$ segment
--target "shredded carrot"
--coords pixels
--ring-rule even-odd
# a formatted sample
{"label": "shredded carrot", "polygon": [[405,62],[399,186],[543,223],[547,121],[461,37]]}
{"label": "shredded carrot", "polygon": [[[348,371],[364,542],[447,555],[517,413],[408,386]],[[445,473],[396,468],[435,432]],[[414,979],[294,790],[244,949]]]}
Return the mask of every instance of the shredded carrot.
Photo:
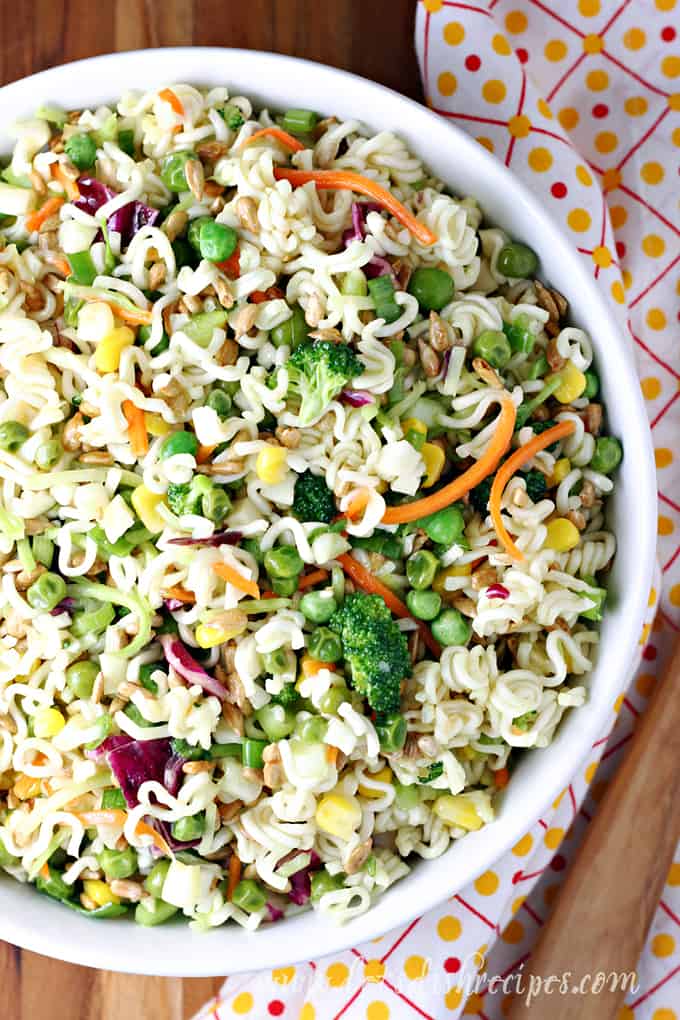
{"label": "shredded carrot", "polygon": [[47,881],[50,877],[49,866],[46,860],[41,867],[39,871],[40,876]]}
{"label": "shredded carrot", "polygon": [[176,114],[181,117],[185,116],[185,111],[182,103],[174,91],[169,88],[163,88],[158,94],[160,98],[168,103]]}
{"label": "shredded carrot", "polygon": [[[86,827],[96,827],[100,825],[116,825],[122,827],[126,824],[128,813],[121,809],[100,809],[82,812],[73,812],[74,816]],[[170,857],[171,851],[163,836],[145,822],[139,820],[135,829],[135,834],[150,836],[157,847]]]}
{"label": "shredded carrot", "polygon": [[366,489],[359,489],[353,495],[344,512],[345,516],[351,521],[354,521],[360,517],[368,505],[369,499],[369,491]]}
{"label": "shredded carrot", "polygon": [[46,764],[47,764],[48,760],[47,756],[43,752],[38,752],[35,756],[32,763],[34,766],[41,767]]}
{"label": "shredded carrot", "polygon": [[246,578],[234,568],[225,563],[219,562],[213,564],[212,568],[219,576],[239,590],[247,594],[256,599],[260,599],[260,593],[258,585],[253,581]]}
{"label": "shredded carrot", "polygon": [[67,277],[71,275],[71,268],[67,259],[53,253],[50,263],[54,270],[62,276]]}
{"label": "shredded carrot", "polygon": [[295,188],[313,181],[318,189],[348,190],[371,197],[408,229],[421,244],[429,246],[436,243],[437,237],[423,222],[418,219],[386,189],[374,181],[355,172],[331,170],[302,170],[274,167],[274,178],[288,180]]}
{"label": "shredded carrot", "polygon": [[418,500],[388,509],[382,519],[382,523],[397,524],[413,521],[429,515],[443,509],[462,497],[492,473],[511,442],[516,416],[515,407],[509,395],[503,395],[501,411],[494,434],[485,452],[474,465],[457,478],[431,495]]}
{"label": "shredded carrot", "polygon": [[303,590],[313,586],[324,581],[328,578],[328,572],[322,568],[300,577],[298,584],[298,590]]}
{"label": "shredded carrot", "polygon": [[326,751],[325,753],[327,762],[330,764],[335,765],[337,761],[338,755],[338,748],[333,745],[326,745]]}
{"label": "shredded carrot", "polygon": [[74,201],[80,197],[80,192],[76,181],[67,176],[60,163],[56,162],[51,165],[51,175],[63,188],[69,200]]}
{"label": "shredded carrot", "polygon": [[238,278],[240,274],[240,252],[238,246],[229,258],[216,263],[217,268],[224,272],[229,278],[234,279]]}
{"label": "shredded carrot", "polygon": [[231,901],[235,890],[241,878],[242,865],[238,856],[234,852],[229,860],[228,869],[227,900]]}
{"label": "shredded carrot", "polygon": [[301,661],[302,674],[306,677],[310,677],[315,675],[323,669],[327,669],[330,668],[330,664],[313,658],[311,656],[305,655]]}
{"label": "shredded carrot", "polygon": [[358,561],[348,554],[343,554],[337,558],[343,569],[359,588],[371,594],[376,594],[380,596],[394,615],[400,618],[414,619],[417,624],[423,640],[430,651],[438,658],[441,654],[441,648],[424,622],[416,619],[412,615],[405,604],[386,586],[361,565]]}
{"label": "shredded carrot", "polygon": [[277,598],[276,593],[270,590],[268,590],[261,593],[261,599],[266,599]]}
{"label": "shredded carrot", "polygon": [[164,598],[173,599],[189,604],[194,604],[196,600],[194,593],[180,586],[173,586],[164,590],[163,593]]}
{"label": "shredded carrot", "polygon": [[497,789],[502,789],[507,786],[510,776],[507,768],[502,768],[494,772],[494,783]]}
{"label": "shredded carrot", "polygon": [[256,304],[275,299],[280,299],[285,297],[284,291],[277,287],[273,286],[264,291],[258,290],[253,291],[249,294],[248,298],[250,302]]}
{"label": "shredded carrot", "polygon": [[54,196],[50,198],[36,211],[27,216],[25,224],[28,232],[31,233],[38,230],[43,223],[50,217],[55,214],[64,203],[64,199],[58,196]]}
{"label": "shredded carrot", "polygon": [[148,452],[149,446],[144,411],[141,409],[130,400],[125,400],[122,404],[122,409],[128,425],[128,431],[131,449],[133,454],[137,457],[143,456]]}
{"label": "shredded carrot", "polygon": [[505,461],[496,474],[491,488],[489,500],[489,510],[497,536],[508,554],[515,560],[522,561],[524,557],[513,541],[503,523],[501,515],[501,500],[505,487],[519,468],[537,453],[573,432],[576,426],[573,420],[567,419],[537,435],[517,450]]}
{"label": "shredded carrot", "polygon": [[199,445],[196,456],[197,464],[203,464],[207,463],[217,447],[214,445],[207,446]]}
{"label": "shredded carrot", "polygon": [[[106,301],[115,317],[131,325],[150,325],[152,321],[152,315],[151,311],[139,308],[131,309],[118,304],[113,301]],[[82,300],[93,302],[101,302],[101,297],[95,294],[84,294]]]}
{"label": "shredded carrot", "polygon": [[241,149],[262,138],[267,137],[273,137],[285,147],[295,152],[302,151],[306,148],[300,141],[285,131],[277,127],[267,127],[257,131],[253,134],[241,145]]}

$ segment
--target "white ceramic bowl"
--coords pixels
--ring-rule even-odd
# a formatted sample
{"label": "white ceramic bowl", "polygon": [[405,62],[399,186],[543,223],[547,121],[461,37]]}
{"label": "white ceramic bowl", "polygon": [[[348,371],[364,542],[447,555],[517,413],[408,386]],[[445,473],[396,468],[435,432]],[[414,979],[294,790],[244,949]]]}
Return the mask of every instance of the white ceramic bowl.
{"label": "white ceramic bowl", "polygon": [[277,109],[303,105],[346,118],[358,118],[375,130],[392,129],[458,194],[476,196],[489,220],[533,247],[541,256],[541,274],[568,297],[573,321],[592,336],[612,433],[624,438],[625,455],[611,505],[611,523],[618,540],[618,551],[611,577],[613,596],[603,625],[601,647],[586,707],[569,712],[550,748],[525,755],[507,791],[496,822],[460,840],[439,859],[419,863],[410,875],[387,892],[372,910],[342,928],[331,927],[313,911],[249,935],[236,925],[219,928],[208,934],[193,934],[183,922],[149,930],[126,921],[91,922],[10,879],[0,879],[0,937],[23,947],[72,962],[114,970],[173,976],[206,976],[277,966],[342,950],[402,924],[451,895],[488,868],[521,837],[568,782],[592,746],[613,721],[613,704],[629,674],[635,654],[651,582],[656,536],[656,487],[649,431],[632,356],[580,256],[525,187],[477,143],[432,112],[390,90],[350,74],[302,60],[245,50],[175,48],[107,55],[56,67],[0,89],[0,152],[8,152],[12,145],[2,128],[48,101],[73,109],[114,101],[124,89],[148,89],[177,81],[209,86],[221,84]]}

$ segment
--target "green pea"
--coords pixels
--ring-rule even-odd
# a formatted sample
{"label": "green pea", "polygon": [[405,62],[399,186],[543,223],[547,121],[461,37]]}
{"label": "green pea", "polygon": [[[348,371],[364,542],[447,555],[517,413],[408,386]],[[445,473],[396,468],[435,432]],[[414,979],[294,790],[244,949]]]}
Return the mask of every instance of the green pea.
{"label": "green pea", "polygon": [[263,664],[266,672],[273,675],[288,672],[290,668],[290,663],[287,651],[283,647],[262,655]]}
{"label": "green pea", "polygon": [[345,875],[341,873],[332,877],[325,868],[312,874],[311,879],[311,901],[317,904],[323,895],[329,892],[337,890],[343,887]]}
{"label": "green pea", "polygon": [[248,912],[258,911],[264,907],[266,902],[266,895],[258,883],[251,879],[243,879],[236,886],[232,895],[232,901],[234,905]]}
{"label": "green pea", "polygon": [[263,756],[263,752],[268,742],[263,740],[249,738],[245,738],[242,744],[242,761],[244,766],[251,768],[262,768],[264,763]]}
{"label": "green pea", "polygon": [[417,521],[417,525],[423,529],[431,540],[438,544],[449,547],[461,538],[464,531],[465,523],[462,510],[454,504]]}
{"label": "green pea", "polygon": [[416,590],[408,592],[406,599],[407,606],[412,615],[421,620],[430,621],[436,618],[440,611],[442,602],[441,597],[438,593],[430,590],[420,591]]}
{"label": "green pea", "polygon": [[410,279],[408,289],[411,294],[416,297],[421,308],[430,311],[439,311],[452,299],[454,291],[454,282],[449,272],[433,267],[422,267],[415,270]]}
{"label": "green pea", "polygon": [[49,877],[40,874],[36,880],[36,886],[39,891],[45,893],[54,899],[65,900],[72,896],[73,892],[73,887],[66,884],[58,871],[48,866]]}
{"label": "green pea", "polygon": [[599,378],[595,372],[591,370],[585,372],[586,382],[586,387],[583,394],[588,400],[592,400],[598,393],[600,388]]}
{"label": "green pea", "polygon": [[366,276],[360,269],[355,269],[344,274],[341,285],[341,291],[344,295],[351,296],[366,296],[368,293],[368,288]]}
{"label": "green pea", "polygon": [[286,597],[292,596],[297,590],[298,584],[298,574],[290,578],[271,578],[271,585],[272,591],[279,596]]}
{"label": "green pea", "polygon": [[232,407],[232,401],[230,396],[221,389],[214,389],[209,394],[206,401],[206,405],[215,411],[220,419],[224,420],[229,417]]}
{"label": "green pea", "polygon": [[306,322],[304,310],[297,303],[293,308],[291,317],[278,325],[273,327],[270,333],[270,338],[273,345],[277,347],[286,346],[293,348],[308,337],[309,328]]}
{"label": "green pea", "polygon": [[198,441],[193,433],[181,430],[169,434],[164,440],[160,447],[158,456],[161,461],[177,454],[190,454],[194,457],[198,450]]}
{"label": "green pea", "polygon": [[287,579],[299,574],[305,565],[296,548],[291,545],[283,545],[268,550],[264,556],[264,565],[270,577]]}
{"label": "green pea", "polygon": [[188,816],[178,819],[172,823],[171,829],[172,835],[175,839],[181,842],[191,841],[200,838],[203,834],[205,827],[205,816],[204,812],[200,812],[192,816]]}
{"label": "green pea", "polygon": [[328,628],[324,627],[319,627],[310,634],[308,641],[308,650],[310,655],[314,658],[322,662],[334,663],[342,657],[342,643],[340,637]]}
{"label": "green pea", "polygon": [[255,712],[256,718],[269,740],[273,742],[283,739],[291,733],[295,727],[295,714],[281,705],[269,703]]}
{"label": "green pea", "polygon": [[7,868],[16,866],[20,863],[20,859],[13,856],[7,849],[2,837],[0,837],[0,867]]}
{"label": "green pea", "polygon": [[95,161],[97,148],[94,139],[88,134],[74,134],[64,144],[64,150],[69,159],[78,169],[83,170],[92,167]]}
{"label": "green pea", "polygon": [[63,450],[60,442],[56,439],[51,439],[42,444],[37,448],[34,456],[34,460],[37,467],[42,470],[48,470],[54,466],[62,456]]}
{"label": "green pea", "polygon": [[189,160],[198,158],[193,151],[179,151],[167,155],[162,162],[160,175],[162,180],[171,191],[177,192],[189,190],[186,177],[186,165]]}
{"label": "green pea", "polygon": [[499,272],[508,277],[517,279],[522,278],[528,278],[534,275],[538,268],[538,258],[536,254],[530,247],[518,242],[512,242],[505,245],[499,252],[496,265]]}
{"label": "green pea", "polygon": [[199,249],[201,257],[213,262],[221,262],[229,258],[236,248],[238,241],[238,234],[232,227],[210,220],[201,226],[199,236]]}
{"label": "green pea", "polygon": [[98,860],[101,867],[108,879],[125,879],[136,873],[138,868],[137,855],[133,848],[128,847],[123,850],[104,848],[98,855]]}
{"label": "green pea", "polygon": [[405,811],[413,810],[420,802],[420,791],[417,784],[405,785],[397,781],[393,783],[395,791],[395,803],[398,809]]}
{"label": "green pea", "polygon": [[475,340],[472,346],[472,352],[475,357],[481,358],[494,368],[503,369],[512,356],[511,346],[504,332],[496,330],[484,330]]}
{"label": "green pea", "polygon": [[337,714],[340,705],[350,700],[350,692],[348,688],[344,686],[331,686],[321,697],[319,701],[320,710],[327,715],[333,715]]}
{"label": "green pea", "polygon": [[189,244],[198,252],[200,251],[200,246],[199,242],[201,229],[206,224],[214,222],[211,216],[200,216],[191,221],[188,227],[186,238]]}
{"label": "green pea", "polygon": [[608,474],[615,470],[621,461],[623,454],[621,443],[614,437],[605,437],[597,438],[594,453],[589,464],[591,470],[605,474]]}
{"label": "green pea", "polygon": [[149,894],[158,899],[162,896],[163,887],[170,865],[170,860],[166,858],[159,861],[154,865],[144,881],[144,888]]}
{"label": "green pea", "polygon": [[328,725],[327,721],[318,716],[312,716],[302,720],[296,730],[297,734],[300,740],[307,744],[319,743],[323,741],[326,735]]}
{"label": "green pea", "polygon": [[227,493],[221,488],[216,486],[202,496],[201,507],[203,516],[218,525],[222,523],[231,510],[232,505],[231,500]]}
{"label": "green pea", "polygon": [[411,555],[406,564],[406,576],[411,586],[418,591],[425,590],[431,586],[435,578],[439,565],[437,558],[433,553],[425,549],[421,549]]}
{"label": "green pea", "polygon": [[377,719],[375,726],[382,750],[387,753],[394,752],[401,750],[405,743],[407,735],[407,725],[406,721],[402,715],[398,713],[394,713]]}
{"label": "green pea", "polygon": [[469,623],[457,609],[450,608],[445,610],[432,622],[431,627],[432,634],[439,643],[445,646],[464,645],[468,642],[471,634],[471,627]]}
{"label": "green pea", "polygon": [[27,590],[26,597],[30,606],[37,610],[50,611],[56,607],[66,595],[66,584],[61,576],[48,571],[40,576]]}
{"label": "green pea", "polygon": [[95,681],[99,671],[98,667],[94,662],[85,660],[74,663],[67,668],[65,672],[66,681],[69,687],[75,696],[80,699],[86,699],[90,697],[92,693]]}
{"label": "green pea", "polygon": [[21,423],[14,421],[8,421],[0,424],[0,449],[11,452],[15,452],[29,437],[29,431],[27,427]]}
{"label": "green pea", "polygon": [[177,913],[178,908],[159,899],[155,899],[150,902],[146,900],[137,904],[134,917],[135,922],[143,926],[155,926],[164,923]]}
{"label": "green pea", "polygon": [[322,591],[311,591],[304,594],[300,601],[299,606],[300,610],[306,618],[311,622],[320,624],[328,622],[337,608],[337,603],[330,588]]}

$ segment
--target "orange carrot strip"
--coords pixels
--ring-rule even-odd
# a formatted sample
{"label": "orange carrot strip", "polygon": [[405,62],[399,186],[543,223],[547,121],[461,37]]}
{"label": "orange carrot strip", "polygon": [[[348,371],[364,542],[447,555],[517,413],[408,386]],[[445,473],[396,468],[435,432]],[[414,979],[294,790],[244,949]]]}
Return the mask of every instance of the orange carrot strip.
{"label": "orange carrot strip", "polygon": [[302,170],[274,167],[274,178],[288,180],[295,188],[313,181],[318,189],[348,190],[369,196],[381,205],[396,219],[406,227],[421,244],[429,246],[436,243],[437,237],[423,222],[419,220],[385,188],[370,179],[352,171],[322,170]]}
{"label": "orange carrot strip", "polygon": [[185,113],[185,111],[182,103],[174,91],[169,88],[164,88],[157,93],[161,99],[167,102],[178,116],[183,117]]}
{"label": "orange carrot strip", "polygon": [[248,138],[241,146],[241,150],[255,141],[265,137],[273,137],[285,147],[295,152],[304,150],[305,146],[297,139],[282,129],[275,127],[267,127],[257,131]]}
{"label": "orange carrot strip", "polygon": [[227,564],[219,562],[213,564],[212,568],[219,576],[239,590],[247,594],[256,599],[259,599],[260,595],[259,587],[255,581],[247,579],[234,568]]}
{"label": "orange carrot strip", "polygon": [[457,478],[431,495],[387,510],[382,519],[382,523],[397,524],[413,521],[441,510],[465,495],[485,478],[492,473],[511,442],[516,416],[515,407],[509,395],[504,394],[501,401],[501,411],[494,434],[485,452],[475,464]]}
{"label": "orange carrot strip", "polygon": [[199,445],[196,456],[197,464],[203,464],[207,463],[217,447],[214,445],[209,446]]}
{"label": "orange carrot strip", "polygon": [[[100,809],[82,812],[73,812],[74,816],[86,827],[96,827],[100,825],[113,825],[124,826],[128,816],[127,812],[121,809]],[[150,836],[157,847],[170,856],[171,851],[163,836],[145,822],[139,821],[135,829],[135,834]]]}
{"label": "orange carrot strip", "polygon": [[502,789],[507,786],[510,776],[507,768],[502,768],[494,772],[494,783],[497,789]]}
{"label": "orange carrot strip", "polygon": [[303,590],[313,586],[324,581],[328,578],[328,572],[322,568],[300,577],[298,584],[298,590]]}
{"label": "orange carrot strip", "polygon": [[231,901],[236,887],[240,881],[242,868],[241,862],[237,855],[233,853],[229,860],[228,869],[227,899]]}
{"label": "orange carrot strip", "polygon": [[[415,619],[406,606],[392,591],[375,577],[350,555],[346,553],[337,558],[343,569],[359,588],[371,594],[376,594],[380,596],[394,615],[400,618]],[[441,648],[424,622],[415,620],[424,642],[431,652],[438,658],[441,654]]]}
{"label": "orange carrot strip", "polygon": [[217,268],[224,272],[230,279],[235,279],[239,277],[240,273],[240,252],[238,246],[229,258],[216,263]]}
{"label": "orange carrot strip", "polygon": [[[105,301],[109,306],[115,317],[131,325],[150,325],[152,320],[152,315],[151,311],[139,308],[131,309],[118,304],[112,301]],[[84,294],[82,300],[99,302],[103,299],[95,294]]]}
{"label": "orange carrot strip", "polygon": [[76,201],[80,196],[80,192],[77,183],[65,174],[61,164],[54,162],[51,166],[51,174],[54,179],[60,183],[70,201]]}
{"label": "orange carrot strip", "polygon": [[313,658],[308,655],[304,655],[301,661],[302,674],[306,677],[310,677],[315,675],[323,669],[327,669],[330,668],[330,664]]}
{"label": "orange carrot strip", "polygon": [[144,411],[138,407],[130,400],[125,400],[122,404],[122,409],[128,425],[128,431],[131,449],[133,454],[137,457],[142,456],[147,453],[149,448],[148,437],[145,420]]}
{"label": "orange carrot strip", "polygon": [[573,420],[567,419],[537,435],[517,450],[505,461],[496,474],[490,491],[489,508],[495,531],[506,552],[514,559],[520,561],[524,558],[504,526],[501,515],[501,500],[505,487],[519,468],[537,453],[573,432],[576,426]]}
{"label": "orange carrot strip", "polygon": [[196,600],[194,593],[180,586],[173,586],[164,590],[163,593],[164,598],[173,599],[189,604],[194,604]]}
{"label": "orange carrot strip", "polygon": [[68,260],[58,255],[53,254],[51,258],[50,264],[55,271],[64,277],[70,276],[72,271]]}
{"label": "orange carrot strip", "polygon": [[354,494],[344,512],[346,517],[353,521],[359,518],[368,505],[369,497],[369,492],[365,489],[359,489]]}
{"label": "orange carrot strip", "polygon": [[40,876],[47,881],[50,877],[49,867],[47,862],[48,861],[44,862],[39,871]]}
{"label": "orange carrot strip", "polygon": [[335,765],[337,760],[339,750],[336,746],[332,745],[326,745],[326,750],[325,754],[327,762],[330,764]]}
{"label": "orange carrot strip", "polygon": [[38,230],[43,223],[50,217],[55,214],[64,203],[64,199],[58,196],[54,196],[50,198],[36,211],[27,216],[25,223],[27,231],[31,233]]}

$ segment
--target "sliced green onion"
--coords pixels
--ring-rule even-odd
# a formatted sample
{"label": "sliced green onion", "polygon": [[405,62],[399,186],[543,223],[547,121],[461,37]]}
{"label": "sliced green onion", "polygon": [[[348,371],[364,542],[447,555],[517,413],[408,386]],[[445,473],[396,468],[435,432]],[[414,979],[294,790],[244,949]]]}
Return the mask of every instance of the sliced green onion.
{"label": "sliced green onion", "polygon": [[244,766],[252,768],[262,768],[264,764],[263,753],[264,749],[268,746],[269,741],[245,738],[242,744],[242,760]]}
{"label": "sliced green onion", "polygon": [[25,571],[33,571],[36,567],[36,563],[29,539],[23,538],[16,543],[17,547],[17,555]]}
{"label": "sliced green onion", "polygon": [[148,601],[141,596],[133,592],[127,593],[111,588],[106,585],[93,582],[77,582],[69,586],[68,593],[76,598],[91,598],[97,601],[123,606],[136,615],[139,622],[139,629],[137,634],[129,644],[118,652],[111,653],[123,658],[129,658],[137,654],[150,640],[152,631],[151,624],[152,611]]}
{"label": "sliced green onion", "polygon": [[88,249],[80,252],[71,253],[67,255],[68,260],[71,268],[73,282],[79,285],[91,286],[98,273],[90,252]]}
{"label": "sliced green onion", "polygon": [[24,521],[16,515],[8,511],[0,505],[0,531],[8,538],[14,541],[18,541],[24,537],[25,533]]}
{"label": "sliced green onion", "polygon": [[51,566],[54,554],[54,542],[45,534],[34,535],[32,542],[32,549],[35,560],[48,568]]}
{"label": "sliced green onion", "polygon": [[293,134],[308,134],[312,132],[317,124],[318,118],[316,113],[309,110],[292,108],[285,112],[281,123],[283,129]]}
{"label": "sliced green onion", "polygon": [[374,302],[376,317],[384,319],[388,324],[396,321],[403,312],[395,299],[395,290],[392,278],[388,274],[368,280],[368,290]]}

